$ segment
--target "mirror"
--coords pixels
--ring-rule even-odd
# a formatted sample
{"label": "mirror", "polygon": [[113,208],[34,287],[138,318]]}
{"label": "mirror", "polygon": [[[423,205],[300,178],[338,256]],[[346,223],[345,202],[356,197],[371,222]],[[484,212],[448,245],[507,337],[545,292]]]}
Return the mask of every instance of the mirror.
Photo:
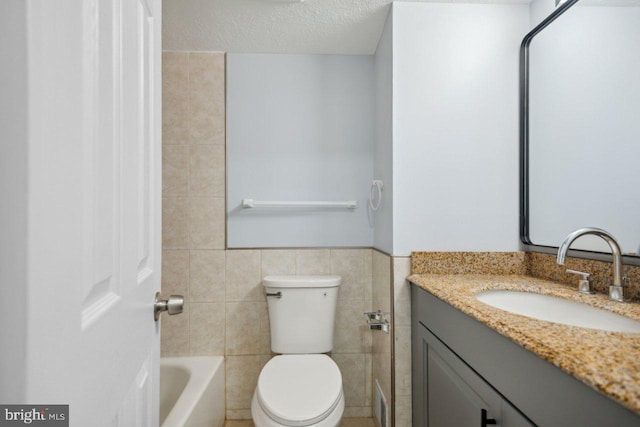
{"label": "mirror", "polygon": [[[640,177],[640,0],[571,0],[564,4],[524,38],[521,53],[521,239],[530,251],[553,252],[570,232],[583,227],[598,227],[609,231],[618,241],[629,263],[638,264],[640,249],[640,186],[636,183]],[[608,246],[599,238],[581,238],[572,246],[585,251],[576,255],[588,258],[599,258],[597,252],[609,252]]]}

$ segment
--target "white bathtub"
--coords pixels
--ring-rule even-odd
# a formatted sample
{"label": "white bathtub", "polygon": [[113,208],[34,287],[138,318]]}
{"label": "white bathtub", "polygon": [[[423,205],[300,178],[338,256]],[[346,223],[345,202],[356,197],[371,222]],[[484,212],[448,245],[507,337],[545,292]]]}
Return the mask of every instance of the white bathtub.
{"label": "white bathtub", "polygon": [[225,397],[224,356],[216,357],[173,357],[160,359],[160,427],[220,427],[224,426],[225,410]]}

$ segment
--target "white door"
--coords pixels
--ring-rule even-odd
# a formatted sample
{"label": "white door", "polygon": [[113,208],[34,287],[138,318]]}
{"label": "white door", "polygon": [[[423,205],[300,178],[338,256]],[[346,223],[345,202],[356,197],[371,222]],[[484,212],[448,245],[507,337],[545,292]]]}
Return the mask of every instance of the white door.
{"label": "white door", "polygon": [[[158,426],[159,324],[153,321],[153,300],[160,286],[160,170],[161,166],[160,121],[160,0],[20,0],[11,11],[24,26],[26,118],[20,115],[26,126],[24,165],[9,165],[24,180],[26,199],[15,196],[17,213],[7,215],[8,219],[24,216],[25,247],[18,243],[15,250],[23,252],[24,282],[10,284],[23,290],[14,292],[15,299],[1,320],[14,319],[18,331],[24,332],[15,348],[3,347],[2,352],[15,363],[15,372],[4,366],[2,371],[13,384],[3,384],[3,403],[46,404],[70,404],[70,426]],[[6,243],[2,245],[3,257],[11,252]]]}

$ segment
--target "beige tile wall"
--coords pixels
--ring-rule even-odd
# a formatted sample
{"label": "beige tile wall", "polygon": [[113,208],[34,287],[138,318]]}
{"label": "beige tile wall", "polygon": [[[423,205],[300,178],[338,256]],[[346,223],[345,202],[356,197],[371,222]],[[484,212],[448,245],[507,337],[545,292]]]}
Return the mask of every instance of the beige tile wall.
{"label": "beige tile wall", "polygon": [[388,406],[387,419],[387,426],[408,427],[412,426],[411,375],[411,319],[410,286],[406,279],[411,273],[411,257],[391,257],[383,253],[373,250],[373,295],[372,302],[374,310],[379,309],[385,312],[391,312],[391,333],[387,335],[377,331],[373,332],[373,345],[372,349],[373,367],[372,373],[373,377],[372,393],[374,393],[375,381],[377,380],[386,398]]}
{"label": "beige tile wall", "polygon": [[394,367],[395,427],[410,427],[412,423],[411,384],[411,318],[410,285],[405,279],[411,274],[411,257],[393,257],[393,266],[394,316]]}
{"label": "beige tile wall", "polygon": [[[387,415],[386,426],[392,426],[393,400],[392,392],[393,388],[392,379],[392,359],[391,354],[394,322],[391,314],[389,320],[391,323],[391,329],[389,334],[379,331],[373,331],[373,345],[372,349],[373,369],[372,373],[373,377],[372,390],[373,396],[375,396],[376,381],[378,382],[387,402]],[[373,309],[388,313],[392,313],[391,276],[391,257],[378,251],[373,250]]]}
{"label": "beige tile wall", "polygon": [[183,315],[163,319],[163,336],[161,347],[162,355],[224,354],[224,336],[208,331],[225,329],[225,246],[224,179],[225,174],[224,107],[224,54],[212,54],[165,52],[163,57],[163,240],[162,286],[164,294],[177,293],[187,297]]}
{"label": "beige tile wall", "polygon": [[334,350],[332,356],[341,369],[346,397],[345,417],[371,417],[372,335],[366,325],[363,313],[372,309],[372,249],[225,250],[225,166],[224,53],[164,52],[163,60],[163,293],[178,293],[187,297],[183,315],[162,318],[162,356],[225,355],[227,419],[249,419],[251,398],[261,369],[271,356],[267,306],[261,283],[262,276],[273,274],[340,274],[343,278],[338,303]]}
{"label": "beige tile wall", "polygon": [[[227,264],[226,340],[225,352],[227,365],[227,419],[250,419],[250,401],[260,370],[271,356],[267,304],[261,285],[261,278],[270,274],[340,274],[344,279],[340,290],[336,320],[334,349],[332,356],[342,371],[346,402],[345,416],[359,417],[370,416],[371,334],[365,327],[363,312],[369,309],[371,302],[364,290],[370,287],[370,282],[364,278],[371,277],[371,249],[330,250],[298,249],[294,250],[226,250]],[[353,289],[361,289],[358,294]]]}

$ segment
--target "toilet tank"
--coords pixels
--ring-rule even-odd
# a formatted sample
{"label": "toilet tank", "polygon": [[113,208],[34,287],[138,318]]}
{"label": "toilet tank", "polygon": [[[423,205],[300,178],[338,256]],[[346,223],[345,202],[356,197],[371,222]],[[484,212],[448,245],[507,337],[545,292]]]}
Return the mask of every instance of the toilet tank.
{"label": "toilet tank", "polygon": [[319,275],[315,276],[267,276],[262,280],[266,291],[270,324],[271,348],[273,352],[284,354],[312,354],[330,352],[333,347],[333,341],[338,290],[341,282],[341,276]]}

